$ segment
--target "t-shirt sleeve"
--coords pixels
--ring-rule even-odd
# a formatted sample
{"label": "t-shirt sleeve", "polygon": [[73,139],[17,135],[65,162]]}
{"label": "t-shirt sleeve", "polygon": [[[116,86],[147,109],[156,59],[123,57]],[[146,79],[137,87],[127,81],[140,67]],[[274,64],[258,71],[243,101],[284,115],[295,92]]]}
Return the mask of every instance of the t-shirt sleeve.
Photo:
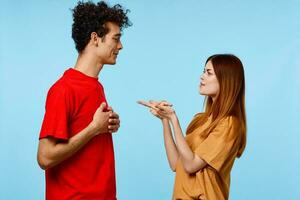
{"label": "t-shirt sleeve", "polygon": [[61,139],[66,140],[69,138],[68,127],[68,125],[70,109],[69,100],[70,102],[69,95],[67,89],[61,86],[54,85],[50,89],[47,96],[45,109],[45,113],[40,133],[39,139],[41,139],[47,137],[53,137],[57,139]]}
{"label": "t-shirt sleeve", "polygon": [[237,123],[233,123],[232,116],[222,120],[203,142],[195,149],[195,153],[202,159],[203,159],[212,167],[218,171],[220,171],[226,162],[232,161],[236,156],[238,149],[239,137],[240,133]]}

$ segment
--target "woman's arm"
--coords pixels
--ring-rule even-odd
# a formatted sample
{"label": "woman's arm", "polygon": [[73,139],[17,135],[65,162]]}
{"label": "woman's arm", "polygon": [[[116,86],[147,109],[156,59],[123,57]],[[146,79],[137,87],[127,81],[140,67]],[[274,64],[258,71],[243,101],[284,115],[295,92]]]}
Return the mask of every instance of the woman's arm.
{"label": "woman's arm", "polygon": [[162,102],[148,101],[150,102],[140,100],[138,103],[149,108],[150,108],[150,112],[155,116],[161,120],[163,127],[164,146],[165,146],[166,153],[170,168],[174,171],[176,170],[176,166],[178,158],[178,153],[175,142],[174,141],[171,127],[170,126],[169,120],[165,117],[162,116],[158,114],[158,108],[155,107],[160,104],[162,105],[171,106],[173,105],[167,103],[163,101]]}
{"label": "woman's arm", "polygon": [[182,132],[179,121],[175,112],[170,106],[167,106],[160,104],[156,106],[159,110],[156,113],[162,117],[167,118],[171,122],[174,132],[175,139],[178,153],[181,160],[184,168],[187,173],[194,173],[200,170],[205,167],[207,163],[193,152],[192,151],[185,140],[185,139]]}
{"label": "woman's arm", "polygon": [[[182,159],[183,166],[187,173],[194,173],[200,170],[208,164],[198,156],[192,152],[185,140],[177,117],[174,110],[172,108],[170,103],[163,101],[159,102],[151,101],[148,102],[144,101],[139,101],[138,103],[145,106],[149,107],[152,114],[161,119],[163,124],[164,140],[165,147],[167,156],[171,170],[175,171],[178,158]],[[170,126],[170,122],[171,122],[174,132],[176,143],[173,138],[172,131]]]}
{"label": "woman's arm", "polygon": [[168,119],[162,119],[163,128],[164,142],[166,152],[170,168],[174,171],[176,170],[176,165],[178,158],[178,153],[177,148],[172,135],[172,131],[170,126],[169,121]]}
{"label": "woman's arm", "polygon": [[194,153],[192,151],[185,140],[185,139],[182,132],[179,121],[175,113],[174,114],[170,119],[172,125],[174,130],[175,139],[177,144],[177,148],[184,168],[187,173],[194,173],[200,170],[206,166],[208,164],[207,163]]}

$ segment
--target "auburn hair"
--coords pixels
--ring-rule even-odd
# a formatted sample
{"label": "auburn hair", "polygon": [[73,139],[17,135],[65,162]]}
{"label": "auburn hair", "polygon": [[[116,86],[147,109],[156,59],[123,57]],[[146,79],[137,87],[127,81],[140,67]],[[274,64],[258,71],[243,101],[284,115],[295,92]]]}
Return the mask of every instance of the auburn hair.
{"label": "auburn hair", "polygon": [[246,122],[245,99],[245,85],[244,70],[243,65],[239,58],[233,55],[229,54],[218,54],[210,56],[206,61],[206,65],[211,60],[220,88],[217,98],[213,102],[212,97],[206,96],[204,103],[205,110],[204,113],[198,114],[196,115],[187,128],[187,135],[193,131],[200,126],[206,122],[211,115],[212,120],[210,124],[204,131],[201,135],[201,137],[208,137],[209,133],[219,124],[222,119],[231,116],[238,120],[234,120],[235,125],[240,127],[241,133],[241,144],[237,156],[240,157],[245,149],[246,143]]}

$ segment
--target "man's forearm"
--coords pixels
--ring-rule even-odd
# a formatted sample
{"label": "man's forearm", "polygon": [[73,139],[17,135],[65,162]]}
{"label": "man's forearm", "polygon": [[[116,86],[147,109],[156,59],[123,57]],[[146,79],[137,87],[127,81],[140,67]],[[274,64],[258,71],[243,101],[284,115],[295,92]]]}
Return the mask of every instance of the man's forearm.
{"label": "man's forearm", "polygon": [[79,150],[89,141],[93,138],[96,134],[95,130],[90,126],[87,126],[87,127],[72,137],[66,142],[60,142],[58,143],[56,139],[51,138],[47,138],[41,139],[39,143],[38,154],[38,162],[42,169],[47,169],[52,167],[58,164],[67,159],[73,155]]}

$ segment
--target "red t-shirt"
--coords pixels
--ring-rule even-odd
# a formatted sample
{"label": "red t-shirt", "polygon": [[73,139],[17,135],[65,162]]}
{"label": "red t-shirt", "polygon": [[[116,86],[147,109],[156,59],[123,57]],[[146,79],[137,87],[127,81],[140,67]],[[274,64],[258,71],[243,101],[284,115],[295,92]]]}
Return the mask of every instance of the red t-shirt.
{"label": "red t-shirt", "polygon": [[[114,161],[114,156],[112,136],[109,132],[97,135],[93,138],[81,149],[71,157],[57,165],[51,168],[46,170],[46,200],[116,200],[115,166]],[[102,102],[106,102],[103,86],[99,83],[97,78],[90,77],[74,69],[67,69],[64,74],[50,89],[47,96],[46,105],[46,110],[39,138],[52,137],[59,139],[66,140],[75,135],[90,124],[93,118],[95,112]]]}

